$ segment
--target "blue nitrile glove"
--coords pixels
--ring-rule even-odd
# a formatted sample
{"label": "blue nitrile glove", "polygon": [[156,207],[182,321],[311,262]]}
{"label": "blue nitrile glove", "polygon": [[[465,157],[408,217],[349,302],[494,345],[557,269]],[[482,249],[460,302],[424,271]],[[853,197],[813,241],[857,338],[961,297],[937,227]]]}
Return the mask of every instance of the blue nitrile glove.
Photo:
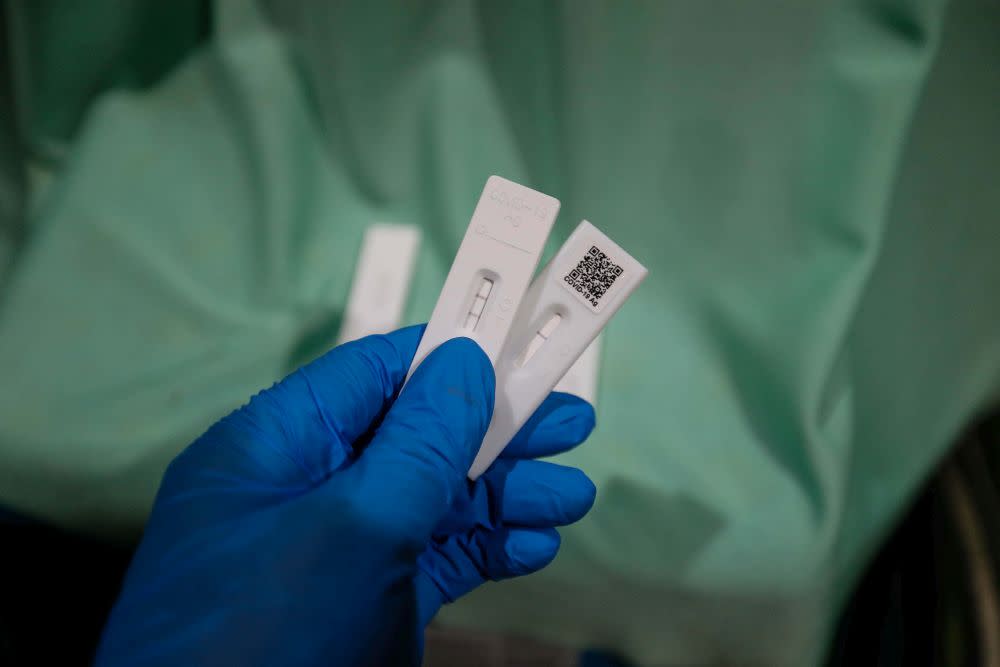
{"label": "blue nitrile glove", "polygon": [[395,401],[424,328],[413,327],[343,345],[254,397],[250,403],[217,423],[173,461],[164,476],[152,513],[98,650],[98,665],[418,665],[424,628],[441,604],[457,598],[486,580],[526,574],[545,566],[556,554],[560,539],[553,527],[579,520],[593,504],[595,487],[581,471],[531,459],[572,447],[589,435],[594,413],[587,403],[564,394],[552,394],[490,470],[474,484],[465,478],[489,422],[494,398],[494,372],[484,353],[469,339],[450,340],[428,356]]}

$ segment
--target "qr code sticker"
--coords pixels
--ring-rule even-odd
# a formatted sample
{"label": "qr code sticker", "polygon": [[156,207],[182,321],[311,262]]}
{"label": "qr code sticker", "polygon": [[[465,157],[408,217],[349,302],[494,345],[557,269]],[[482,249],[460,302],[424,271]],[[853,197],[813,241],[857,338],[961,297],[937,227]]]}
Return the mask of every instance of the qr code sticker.
{"label": "qr code sticker", "polygon": [[572,271],[564,276],[564,282],[577,293],[595,309],[599,307],[600,301],[623,271],[622,267],[613,263],[609,257],[595,246],[591,246],[587,252]]}

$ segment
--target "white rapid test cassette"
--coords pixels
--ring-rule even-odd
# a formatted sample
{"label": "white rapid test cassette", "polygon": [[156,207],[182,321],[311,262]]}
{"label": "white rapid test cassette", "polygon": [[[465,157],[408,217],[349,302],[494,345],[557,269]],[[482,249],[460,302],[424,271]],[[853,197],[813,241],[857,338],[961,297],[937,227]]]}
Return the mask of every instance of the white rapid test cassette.
{"label": "white rapid test cassette", "polygon": [[555,386],[554,390],[573,394],[587,401],[597,409],[597,392],[599,383],[601,346],[603,335],[599,335],[588,345],[584,351]]}
{"label": "white rapid test cassette", "polygon": [[560,205],[557,199],[494,175],[488,179],[409,369],[408,378],[430,352],[442,343],[456,337],[467,337],[476,341],[495,365],[536,267]]}
{"label": "white rapid test cassette", "polygon": [[477,479],[497,457],[578,358],[647,275],[647,269],[590,223],[583,220],[532,284],[527,293],[505,346],[496,362],[496,398],[492,420],[478,454],[468,474],[471,479]]}
{"label": "white rapid test cassette", "polygon": [[364,235],[339,335],[338,345],[369,335],[386,333],[397,328],[402,315],[410,285],[421,238],[420,229],[414,225],[402,224],[374,224],[367,229]]}

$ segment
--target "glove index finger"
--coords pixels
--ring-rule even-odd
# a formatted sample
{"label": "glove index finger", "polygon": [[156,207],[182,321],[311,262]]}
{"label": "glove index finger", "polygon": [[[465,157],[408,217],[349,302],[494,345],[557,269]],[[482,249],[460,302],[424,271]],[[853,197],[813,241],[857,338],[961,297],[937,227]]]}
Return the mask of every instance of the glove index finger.
{"label": "glove index finger", "polygon": [[595,411],[587,401],[572,394],[554,391],[550,394],[514,437],[501,454],[502,458],[535,458],[555,455],[571,449],[586,440],[595,427]]}
{"label": "glove index finger", "polygon": [[401,387],[424,330],[423,324],[404,328],[384,335],[370,336],[338,346],[298,371],[304,380],[324,424],[344,445],[349,446],[369,429],[374,421],[380,416]]}
{"label": "glove index finger", "polygon": [[481,444],[492,415],[494,399],[495,377],[492,364],[478,345],[469,338],[458,338],[446,342],[433,351],[416,370],[386,415],[369,445],[355,464],[343,472],[342,482],[348,482],[367,505],[370,517],[388,530],[398,530],[422,544],[449,508],[455,495],[465,488],[467,472]]}

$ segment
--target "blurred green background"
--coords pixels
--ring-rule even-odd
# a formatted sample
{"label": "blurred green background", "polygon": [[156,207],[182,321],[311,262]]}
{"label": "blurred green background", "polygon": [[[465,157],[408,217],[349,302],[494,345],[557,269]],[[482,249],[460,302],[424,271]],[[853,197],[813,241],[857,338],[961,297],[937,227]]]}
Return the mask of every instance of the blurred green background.
{"label": "blurred green background", "polygon": [[535,577],[484,588],[443,613],[445,623],[520,633],[564,644],[607,648],[642,664],[805,664],[822,660],[838,612],[883,539],[964,427],[994,403],[1000,383],[1000,4],[991,0],[716,1],[404,2],[93,0],[87,3],[5,0],[0,55],[0,483],[0,502],[15,513],[125,544],[138,534],[166,462],[203,429],[253,392],[331,346],[336,335],[362,233],[373,222],[417,223],[425,234],[406,320],[426,320],[486,177],[494,172],[557,197],[564,203],[549,250],[586,216],[649,267],[650,277],[611,326],[605,338],[596,432],[586,446],[565,456],[598,482],[598,503],[588,519],[566,530],[558,561]]}

